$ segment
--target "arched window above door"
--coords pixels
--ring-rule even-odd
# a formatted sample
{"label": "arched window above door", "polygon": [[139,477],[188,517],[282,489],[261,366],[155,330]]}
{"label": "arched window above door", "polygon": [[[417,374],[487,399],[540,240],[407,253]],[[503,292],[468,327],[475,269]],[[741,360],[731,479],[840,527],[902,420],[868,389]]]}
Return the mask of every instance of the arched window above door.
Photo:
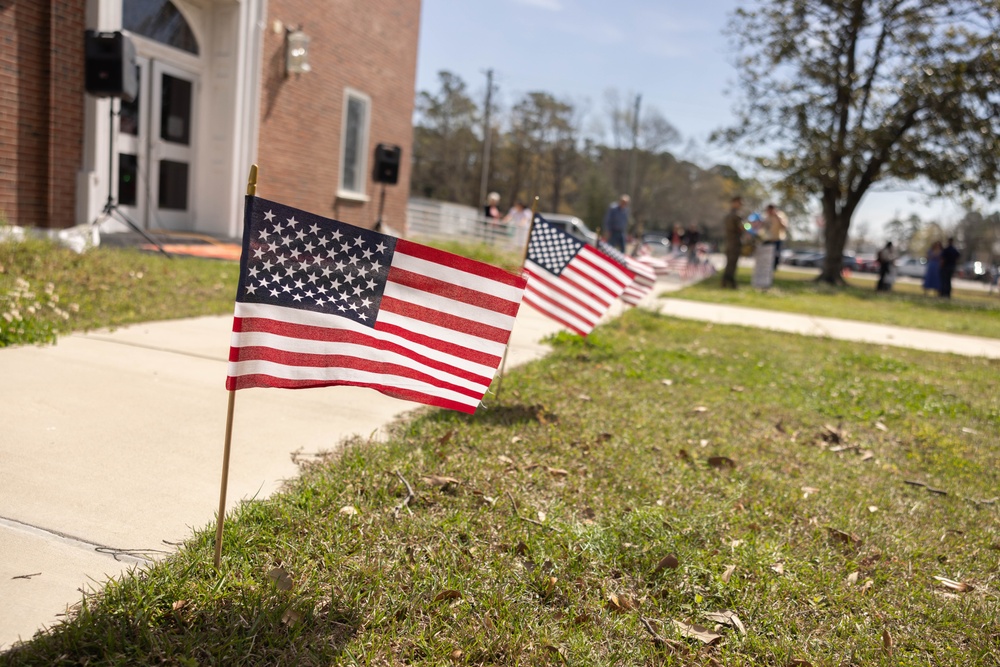
{"label": "arched window above door", "polygon": [[187,20],[170,0],[122,0],[123,29],[195,55],[199,53],[198,44]]}

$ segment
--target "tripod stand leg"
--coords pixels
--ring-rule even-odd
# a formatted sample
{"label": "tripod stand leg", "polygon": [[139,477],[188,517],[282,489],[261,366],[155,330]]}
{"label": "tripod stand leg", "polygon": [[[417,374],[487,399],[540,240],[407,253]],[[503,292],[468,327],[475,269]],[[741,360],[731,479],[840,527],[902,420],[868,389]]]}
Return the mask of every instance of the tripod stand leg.
{"label": "tripod stand leg", "polygon": [[109,217],[113,215],[126,224],[141,235],[158,249],[165,256],[172,259],[172,255],[167,252],[162,245],[148,234],[123,213],[115,205],[111,205],[106,208],[105,213]]}

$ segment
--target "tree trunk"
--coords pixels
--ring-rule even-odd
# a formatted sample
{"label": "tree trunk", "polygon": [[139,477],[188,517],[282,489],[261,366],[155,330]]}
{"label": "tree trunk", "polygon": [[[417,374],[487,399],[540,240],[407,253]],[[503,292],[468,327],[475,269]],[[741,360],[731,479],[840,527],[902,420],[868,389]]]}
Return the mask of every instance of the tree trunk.
{"label": "tree trunk", "polygon": [[842,275],[843,261],[843,252],[845,247],[851,220],[851,213],[837,207],[835,199],[830,194],[825,194],[823,204],[825,224],[824,230],[825,256],[821,272],[817,280],[833,285],[845,285]]}

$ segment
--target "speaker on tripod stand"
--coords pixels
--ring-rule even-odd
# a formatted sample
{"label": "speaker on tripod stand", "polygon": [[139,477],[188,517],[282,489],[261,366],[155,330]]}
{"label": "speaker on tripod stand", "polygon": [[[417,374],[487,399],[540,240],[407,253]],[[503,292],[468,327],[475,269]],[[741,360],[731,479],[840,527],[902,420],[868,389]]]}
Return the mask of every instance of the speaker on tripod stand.
{"label": "speaker on tripod stand", "polygon": [[130,227],[158,248],[161,253],[170,257],[161,244],[151,237],[133,221],[121,211],[114,197],[113,183],[114,145],[114,120],[115,116],[114,97],[126,102],[133,102],[138,94],[138,70],[134,45],[128,37],[120,32],[101,32],[86,30],[85,35],[85,90],[94,97],[109,98],[108,173],[108,198],[100,215],[91,224],[96,225],[108,218],[116,218]]}
{"label": "speaker on tripod stand", "polygon": [[381,187],[377,221],[374,228],[376,232],[381,230],[385,197],[385,188],[387,184],[395,185],[398,181],[402,152],[401,146],[379,143],[375,150],[375,162],[373,170],[373,181],[381,183]]}

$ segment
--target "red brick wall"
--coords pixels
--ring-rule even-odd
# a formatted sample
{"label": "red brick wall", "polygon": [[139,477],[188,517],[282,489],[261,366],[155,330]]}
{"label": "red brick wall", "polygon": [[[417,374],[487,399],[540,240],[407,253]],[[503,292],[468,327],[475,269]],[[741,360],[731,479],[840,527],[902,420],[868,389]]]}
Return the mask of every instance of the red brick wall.
{"label": "red brick wall", "polygon": [[47,227],[65,227],[74,224],[76,172],[81,162],[83,134],[83,48],[84,4],[70,0],[49,0],[30,2],[0,1],[0,112],[0,213],[9,223]]}
{"label": "red brick wall", "polygon": [[[259,155],[260,179],[258,190],[260,196],[369,228],[377,220],[380,185],[371,181],[374,148],[377,143],[397,144],[404,149],[398,184],[387,186],[383,222],[403,232],[409,188],[415,77],[420,9],[420,0],[326,0],[269,0],[264,44]],[[371,198],[366,204],[336,198],[340,175],[340,142],[346,86],[368,95],[371,100],[366,194]],[[311,73],[284,76],[284,31],[277,35],[272,28],[276,20],[286,27],[299,27],[310,37],[309,58]]]}

